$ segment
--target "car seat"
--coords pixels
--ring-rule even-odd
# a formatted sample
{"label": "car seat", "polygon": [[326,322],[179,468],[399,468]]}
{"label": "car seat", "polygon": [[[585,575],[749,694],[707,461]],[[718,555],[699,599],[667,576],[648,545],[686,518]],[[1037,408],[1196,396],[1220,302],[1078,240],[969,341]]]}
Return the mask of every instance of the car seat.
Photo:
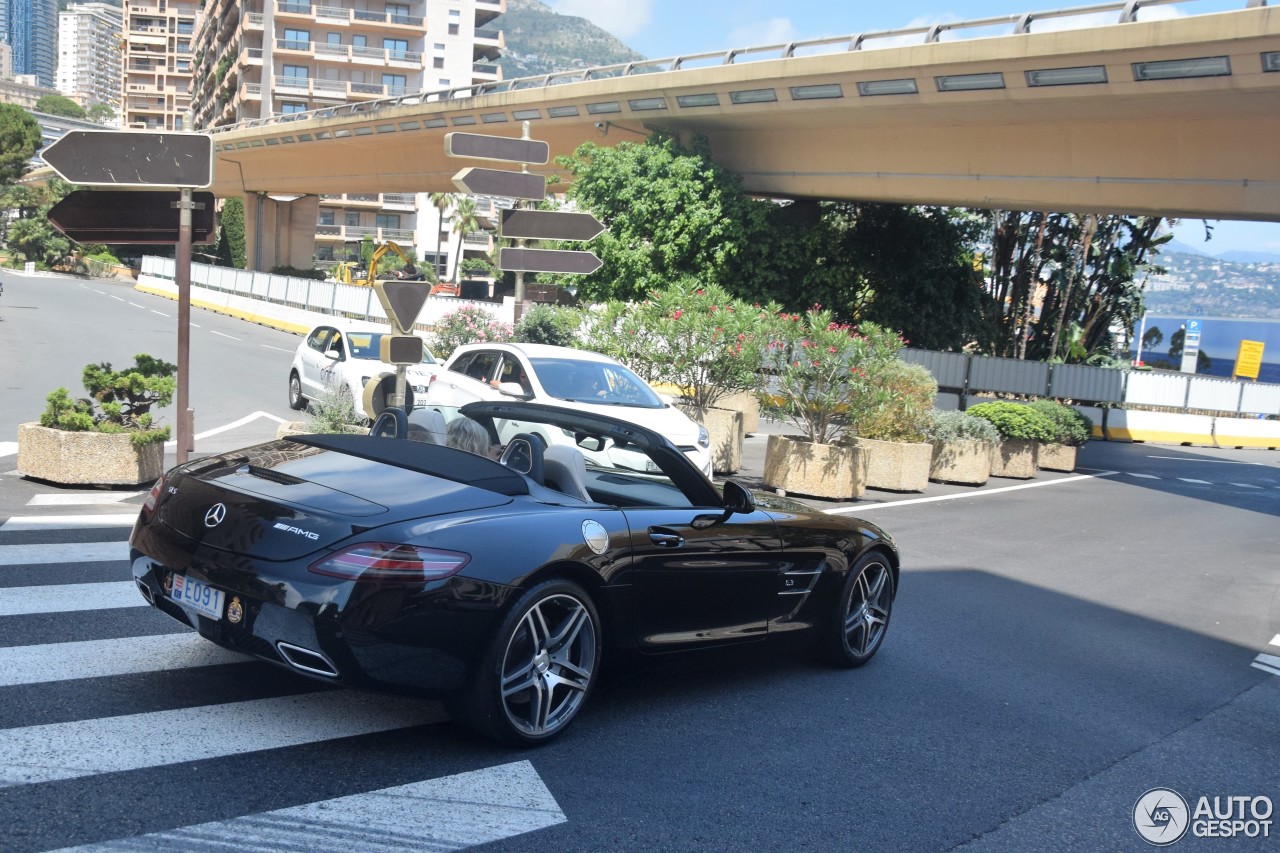
{"label": "car seat", "polygon": [[586,467],[584,455],[575,448],[562,445],[551,445],[545,449],[543,459],[543,471],[545,485],[560,492],[587,502],[593,502],[586,488]]}

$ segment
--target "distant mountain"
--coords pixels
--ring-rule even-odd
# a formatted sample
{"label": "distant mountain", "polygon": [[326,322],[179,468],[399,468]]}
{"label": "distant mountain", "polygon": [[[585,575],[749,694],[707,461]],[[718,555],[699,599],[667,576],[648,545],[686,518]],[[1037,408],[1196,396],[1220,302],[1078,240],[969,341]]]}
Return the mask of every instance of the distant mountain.
{"label": "distant mountain", "polygon": [[1169,250],[1171,243],[1164,246],[1154,261],[1165,273],[1150,276],[1146,285],[1144,301],[1146,309],[1153,313],[1192,316],[1267,318],[1280,319],[1280,261],[1247,263],[1210,256],[1199,252],[1189,253]]}
{"label": "distant mountain", "polygon": [[625,45],[611,34],[583,18],[558,14],[545,4],[536,0],[507,0],[506,12],[491,25],[505,33],[506,49],[499,61],[505,79],[510,79],[594,66],[617,64],[640,60],[646,58]]}
{"label": "distant mountain", "polygon": [[1223,260],[1238,263],[1250,263],[1273,264],[1280,263],[1280,253],[1239,250],[1232,250],[1216,256]]}
{"label": "distant mountain", "polygon": [[1174,239],[1160,247],[1161,254],[1174,253],[1207,256],[1207,253],[1189,244]]}

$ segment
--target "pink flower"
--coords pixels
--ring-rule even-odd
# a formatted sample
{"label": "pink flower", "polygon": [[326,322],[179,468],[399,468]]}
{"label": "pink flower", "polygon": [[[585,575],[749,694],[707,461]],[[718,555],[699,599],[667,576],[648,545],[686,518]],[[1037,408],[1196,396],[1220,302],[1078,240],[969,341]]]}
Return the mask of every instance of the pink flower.
{"label": "pink flower", "polygon": [[680,319],[683,314],[683,309],[677,309],[673,315],[673,319]]}

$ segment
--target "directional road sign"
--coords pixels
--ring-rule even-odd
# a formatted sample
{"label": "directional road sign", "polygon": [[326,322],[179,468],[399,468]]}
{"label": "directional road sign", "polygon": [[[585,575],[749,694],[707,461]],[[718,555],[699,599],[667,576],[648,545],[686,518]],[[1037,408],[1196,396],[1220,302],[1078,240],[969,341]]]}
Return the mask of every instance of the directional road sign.
{"label": "directional road sign", "polygon": [[462,192],[474,195],[487,195],[523,199],[540,200],[545,197],[545,176],[519,172],[470,167],[461,171],[454,176],[453,182]]}
{"label": "directional road sign", "polygon": [[126,186],[208,187],[212,181],[212,138],[207,134],[72,130],[68,132],[42,152],[42,159],[66,180],[78,184]]}
{"label": "directional road sign", "polygon": [[546,141],[458,132],[452,132],[445,135],[445,152],[447,156],[460,157],[539,165],[549,163],[549,146]]}
{"label": "directional road sign", "polygon": [[[178,242],[180,213],[178,205],[181,193],[177,190],[78,190],[69,194],[51,208],[48,214],[49,222],[68,237],[80,243],[130,244],[141,245],[173,244]],[[211,243],[214,238],[214,195],[207,192],[192,193],[192,243]]]}
{"label": "directional road sign", "polygon": [[602,262],[594,253],[585,251],[550,250],[510,247],[499,248],[499,267],[504,271],[573,274],[590,274],[602,267]]}
{"label": "directional road sign", "polygon": [[585,241],[590,240],[605,230],[605,226],[589,213],[511,209],[501,210],[500,235],[505,238],[524,239]]}

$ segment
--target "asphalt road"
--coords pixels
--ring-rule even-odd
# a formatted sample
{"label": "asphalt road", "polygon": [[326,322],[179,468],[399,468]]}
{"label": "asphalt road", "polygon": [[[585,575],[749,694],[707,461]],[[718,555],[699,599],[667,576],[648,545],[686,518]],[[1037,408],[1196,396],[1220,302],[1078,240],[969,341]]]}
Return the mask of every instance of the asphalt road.
{"label": "asphalt road", "polygon": [[[217,839],[222,849],[431,850],[476,846],[493,850],[1145,850],[1132,822],[1135,803],[1149,788],[1174,788],[1195,809],[1198,797],[1263,796],[1280,802],[1280,678],[1264,667],[1280,664],[1280,574],[1277,570],[1280,462],[1278,453],[1091,442],[1075,475],[1042,474],[1030,482],[994,479],[984,488],[930,486],[925,495],[870,494],[849,509],[889,529],[903,549],[902,583],[886,645],[869,667],[840,672],[817,665],[799,648],[745,649],[612,668],[567,737],[543,749],[513,752],[473,738],[444,718],[437,705],[333,690],[255,662],[227,662],[116,585],[129,576],[122,544],[140,496],[125,491],[97,495],[117,505],[57,503],[72,493],[0,473],[0,834],[3,850],[39,850],[86,844],[109,849],[194,849],[197,840]],[[72,382],[83,361],[170,352],[173,304],[100,282],[57,284],[56,312],[78,331],[42,346],[26,339],[46,305],[7,278],[0,302],[0,443],[32,412],[30,387]],[[193,378],[198,433],[262,411],[289,418],[284,399],[285,352],[298,338],[195,312]],[[1174,850],[1276,849],[1275,825],[1270,838],[1182,838]],[[198,453],[248,436],[247,425],[197,441]],[[23,353],[21,378],[8,369],[14,353]],[[745,457],[757,459],[764,439],[755,437]]]}

